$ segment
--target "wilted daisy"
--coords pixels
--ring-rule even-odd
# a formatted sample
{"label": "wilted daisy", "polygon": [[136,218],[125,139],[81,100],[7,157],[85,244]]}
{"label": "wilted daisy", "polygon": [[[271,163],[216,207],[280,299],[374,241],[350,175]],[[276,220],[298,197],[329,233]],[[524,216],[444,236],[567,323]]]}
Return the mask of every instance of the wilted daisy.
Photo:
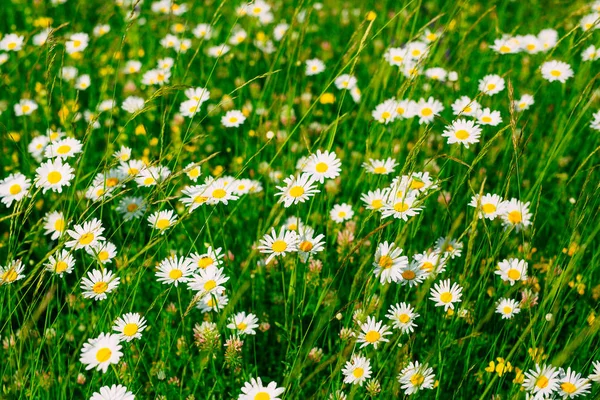
{"label": "wilted daisy", "polygon": [[414,322],[415,319],[419,317],[419,314],[414,312],[414,308],[410,304],[402,302],[403,303],[397,303],[391,306],[390,307],[386,316],[392,323],[393,327],[400,330],[403,334],[404,333],[414,332],[414,328],[417,326]]}
{"label": "wilted daisy", "polygon": [[506,227],[514,227],[518,231],[531,225],[531,219],[532,215],[529,211],[530,202],[524,203],[519,200],[513,198],[503,202],[500,215]]}
{"label": "wilted daisy", "polygon": [[223,126],[228,127],[238,127],[243,124],[246,118],[242,112],[238,110],[230,110],[222,117],[221,122]]}
{"label": "wilted daisy", "polygon": [[94,246],[98,243],[105,240],[105,239],[102,235],[104,231],[101,221],[95,218],[90,221],[87,221],[82,224],[75,225],[72,230],[67,230],[67,234],[73,239],[68,241],[64,244],[68,248],[72,248],[75,250]]}
{"label": "wilted daisy", "polygon": [[68,251],[63,249],[53,255],[49,256],[48,261],[44,265],[46,270],[54,273],[59,276],[71,273],[75,264],[75,259],[72,254]]}
{"label": "wilted daisy", "polygon": [[179,257],[173,256],[174,257],[169,257],[161,261],[157,267],[157,270],[155,274],[158,282],[162,282],[164,284],[171,284],[177,287],[179,283],[187,283],[191,278],[193,273],[194,267],[189,260],[183,257]]}
{"label": "wilted daisy", "polygon": [[565,83],[569,78],[573,77],[574,73],[570,65],[566,63],[561,61],[552,60],[543,63],[540,68],[541,70],[542,77],[550,82],[558,81],[561,83]]}
{"label": "wilted daisy", "polygon": [[370,158],[369,157],[369,161],[362,164],[362,167],[369,173],[379,175],[387,175],[393,172],[395,168],[398,164],[394,159],[390,158],[383,160],[378,160]]}
{"label": "wilted daisy", "polygon": [[335,153],[327,151],[323,152],[317,149],[317,152],[310,156],[303,170],[303,172],[311,175],[316,182],[324,183],[325,179],[333,179],[340,175],[341,167],[341,162],[337,157]]}
{"label": "wilted daisy", "polygon": [[134,400],[135,398],[134,394],[125,387],[126,386],[113,384],[112,386],[105,386],[101,387],[99,391],[92,394],[91,400]]}
{"label": "wilted daisy", "polygon": [[145,331],[146,325],[146,319],[138,313],[127,313],[122,316],[118,318],[115,322],[113,326],[113,330],[120,336],[121,340],[128,342],[132,341],[134,339],[140,339],[142,336],[141,332]]}
{"label": "wilted daisy", "polygon": [[306,61],[306,67],[305,74],[308,76],[316,75],[319,74],[325,70],[325,66],[323,62],[319,59],[315,58],[316,59],[310,59]]}
{"label": "wilted daisy", "polygon": [[543,366],[536,364],[534,369],[525,372],[522,386],[533,395],[535,395],[535,399],[543,399],[549,397],[559,389],[559,372],[555,367],[543,365]]}
{"label": "wilted daisy", "polygon": [[111,364],[118,364],[123,354],[120,350],[122,347],[119,343],[121,339],[119,335],[102,333],[96,338],[90,339],[82,346],[80,357],[80,362],[86,365],[86,371],[95,368],[105,374]]}
{"label": "wilted daisy", "polygon": [[251,378],[249,382],[245,382],[243,387],[241,389],[242,393],[239,395],[238,400],[280,400],[280,396],[285,390],[285,388],[277,387],[277,382],[270,382],[267,386],[263,386],[263,384],[260,378]]}
{"label": "wilted daisy", "polygon": [[335,204],[330,212],[330,217],[333,221],[337,223],[341,223],[347,220],[350,220],[354,216],[354,212],[351,207],[351,206],[345,203],[340,204]]}
{"label": "wilted daisy", "polygon": [[19,280],[24,278],[26,276],[22,273],[24,270],[24,266],[20,259],[9,262],[9,264],[3,267],[0,267],[0,285],[11,284]]}
{"label": "wilted daisy", "polygon": [[435,307],[443,307],[446,312],[449,308],[454,309],[454,303],[461,302],[462,292],[462,287],[456,283],[451,284],[451,281],[448,279],[438,283],[434,284],[434,287],[429,290],[431,295],[430,299],[435,302]]}
{"label": "wilted daisy", "polygon": [[255,335],[256,333],[255,329],[258,328],[258,319],[255,314],[250,313],[246,314],[246,312],[239,312],[233,316],[230,320],[231,322],[226,327],[230,329],[235,330],[237,334],[251,335]]}
{"label": "wilted daisy", "polygon": [[490,220],[494,220],[498,216],[500,211],[501,211],[502,199],[499,195],[495,194],[491,194],[487,194],[482,196],[478,195],[472,196],[469,206],[475,207],[478,211],[478,215],[480,219],[485,218]]}
{"label": "wilted daisy", "polygon": [[310,173],[303,173],[298,177],[293,175],[285,179],[284,182],[285,186],[276,186],[281,191],[275,194],[275,196],[281,196],[279,202],[282,202],[286,208],[299,203],[303,203],[311,197],[320,192],[317,188],[315,179]]}
{"label": "wilted daisy", "polygon": [[496,312],[502,316],[502,319],[511,319],[514,315],[519,313],[521,309],[519,303],[513,299],[501,298],[496,308]]}
{"label": "wilted daisy", "polygon": [[421,364],[417,361],[410,363],[407,367],[403,368],[398,377],[398,379],[405,394],[410,395],[424,389],[433,389],[435,377],[433,373],[433,369],[429,367],[427,363]]}
{"label": "wilted daisy", "polygon": [[481,132],[481,128],[474,121],[462,119],[452,121],[452,124],[446,127],[442,136],[447,138],[447,143],[450,144],[459,143],[468,148],[470,144],[478,143]]}
{"label": "wilted daisy", "polygon": [[527,281],[527,269],[528,265],[525,260],[521,260],[514,258],[502,260],[498,265],[498,269],[494,272],[501,277],[503,281],[507,281],[510,282],[511,286],[520,281]]}
{"label": "wilted daisy", "polygon": [[300,242],[298,235],[295,231],[286,230],[283,226],[278,235],[273,227],[271,233],[264,236],[260,241],[258,249],[261,253],[270,254],[265,261],[267,265],[275,256],[284,256],[288,253],[298,251],[298,246]]}
{"label": "wilted daisy", "polygon": [[36,187],[41,187],[44,194],[49,190],[60,193],[62,193],[63,186],[70,186],[71,180],[74,176],[74,169],[69,164],[63,163],[61,159],[57,158],[58,159],[50,160],[41,164],[36,170],[36,176],[35,183]]}
{"label": "wilted daisy", "polygon": [[177,216],[173,210],[162,210],[164,211],[159,211],[152,214],[148,217],[149,226],[157,230],[159,230],[161,235],[165,233],[165,231],[175,224],[177,221]]}
{"label": "wilted daisy", "polygon": [[395,243],[388,243],[386,240],[384,243],[380,243],[377,248],[373,265],[375,268],[373,272],[375,276],[379,277],[381,283],[383,284],[393,282],[398,282],[401,278],[401,273],[404,268],[408,266],[408,257],[401,255],[403,251],[401,248],[396,247]]}
{"label": "wilted daisy", "polygon": [[485,75],[479,82],[478,90],[482,92],[487,95],[491,96],[500,92],[505,88],[505,80],[498,75]]}
{"label": "wilted daisy", "polygon": [[385,336],[392,334],[386,324],[384,326],[382,321],[378,321],[377,322],[375,318],[368,316],[367,321],[360,326],[361,332],[357,338],[357,342],[362,344],[359,348],[363,348],[371,344],[376,349],[380,342],[389,342],[389,339],[385,338]]}
{"label": "wilted daisy", "polygon": [[354,354],[350,361],[346,362],[342,372],[344,376],[344,383],[353,384],[358,384],[361,386],[365,381],[371,377],[371,368],[370,361],[366,358],[362,356]]}
{"label": "wilted daisy", "polygon": [[16,173],[8,176],[0,181],[0,201],[8,207],[11,206],[13,201],[18,202],[28,195],[31,182],[26,176],[20,173]]}
{"label": "wilted daisy", "polygon": [[81,288],[83,291],[83,298],[91,298],[95,300],[103,300],[107,298],[107,293],[110,293],[117,288],[120,282],[120,278],[115,276],[111,271],[105,270],[97,270],[95,269],[87,273],[87,277],[83,278],[81,282]]}
{"label": "wilted daisy", "polygon": [[580,373],[572,370],[569,366],[566,371],[562,370],[559,378],[559,382],[558,395],[564,398],[573,398],[584,395],[588,394],[590,392],[591,384],[586,378],[582,378]]}
{"label": "wilted daisy", "polygon": [[230,279],[223,272],[224,268],[219,268],[214,266],[203,269],[197,269],[188,282],[188,288],[197,292],[202,296],[214,293],[220,293],[226,288],[222,285]]}

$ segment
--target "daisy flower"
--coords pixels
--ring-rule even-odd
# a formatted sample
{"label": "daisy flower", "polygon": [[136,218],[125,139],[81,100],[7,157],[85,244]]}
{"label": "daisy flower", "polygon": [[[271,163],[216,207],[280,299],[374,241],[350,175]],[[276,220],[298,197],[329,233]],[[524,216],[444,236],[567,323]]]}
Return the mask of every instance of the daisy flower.
{"label": "daisy flower", "polygon": [[6,34],[0,41],[0,50],[7,51],[12,51],[16,52],[22,50],[23,45],[24,41],[24,36],[16,34]]}
{"label": "daisy flower", "polygon": [[222,248],[213,249],[210,245],[206,252],[202,254],[195,253],[189,254],[191,255],[185,259],[193,266],[197,266],[197,268],[204,269],[214,266],[218,266],[222,264],[224,255],[222,252]]}
{"label": "daisy flower", "polygon": [[91,400],[134,400],[135,398],[134,394],[130,390],[129,392],[126,386],[113,384],[112,386],[105,386],[101,387],[99,391],[92,394]]}
{"label": "daisy flower", "polygon": [[122,316],[118,318],[115,322],[113,326],[113,331],[117,332],[117,333],[122,341],[130,342],[134,339],[140,339],[142,336],[141,332],[145,331],[146,325],[146,319],[138,313],[127,313]]}
{"label": "daisy flower", "polygon": [[303,203],[311,197],[320,192],[317,188],[315,179],[310,173],[302,173],[299,177],[291,176],[285,179],[284,182],[285,186],[276,186],[281,191],[275,194],[275,196],[282,196],[278,201],[284,203],[284,207],[287,208],[294,204]]}
{"label": "daisy flower", "polygon": [[105,270],[97,270],[95,269],[87,273],[87,277],[83,278],[81,282],[81,288],[83,291],[83,298],[91,298],[97,301],[107,299],[107,293],[110,293],[117,288],[120,282],[120,278],[115,276],[111,271]]}
{"label": "daisy flower", "polygon": [[498,265],[498,269],[494,272],[501,277],[503,281],[507,281],[510,282],[511,286],[520,281],[527,281],[527,271],[528,265],[525,260],[521,260],[513,258],[501,261]]}
{"label": "daisy flower", "polygon": [[359,355],[354,354],[350,361],[346,362],[342,372],[344,376],[344,383],[353,384],[359,384],[361,387],[365,381],[371,377],[371,368],[370,361],[366,358]]}
{"label": "daisy flower", "polygon": [[230,279],[230,278],[223,274],[224,268],[212,267],[204,269],[200,269],[188,280],[188,288],[197,292],[203,296],[214,293],[220,293],[226,288],[222,285]]}
{"label": "daisy flower", "polygon": [[229,300],[226,294],[223,292],[221,293],[212,293],[209,295],[204,296],[196,303],[196,307],[203,313],[213,311],[217,312],[222,309],[227,305]]}
{"label": "daisy flower", "polygon": [[250,313],[246,314],[246,312],[239,312],[232,317],[230,322],[227,326],[228,329],[236,330],[237,334],[251,335],[255,335],[256,333],[255,329],[258,328],[258,319],[255,314]]}
{"label": "daisy flower", "polygon": [[246,118],[242,112],[238,110],[231,110],[224,115],[221,120],[222,125],[229,128],[232,127],[238,127],[243,124]]}
{"label": "daisy flower", "polygon": [[444,272],[447,260],[447,256],[442,253],[438,251],[425,251],[425,252],[418,254],[413,255],[413,263],[417,267],[423,271],[428,275],[434,274],[438,274]]}
{"label": "daisy flower", "polygon": [[205,23],[200,23],[192,30],[192,34],[197,38],[207,40],[211,38],[212,34],[212,29],[210,25]]}
{"label": "daisy flower", "polygon": [[594,45],[590,45],[581,53],[582,61],[594,61],[600,59],[600,49],[595,47]]}
{"label": "daisy flower", "polygon": [[398,282],[401,278],[402,269],[408,266],[408,257],[404,256],[401,256],[403,250],[395,246],[395,243],[389,243],[386,241],[378,245],[375,255],[375,260],[372,265],[376,268],[373,271],[375,276],[379,277],[381,284],[393,282]]}
{"label": "daisy flower", "polygon": [[519,302],[512,299],[501,298],[496,308],[496,312],[502,316],[502,319],[512,319],[513,316],[521,311]]}
{"label": "daisy flower", "polygon": [[232,189],[233,178],[231,181],[223,178],[218,178],[220,179],[213,180],[205,184],[204,194],[207,198],[206,203],[208,204],[215,205],[221,203],[227,205],[229,201],[236,200],[239,198]]}
{"label": "daisy flower", "polygon": [[437,186],[432,178],[430,177],[428,172],[413,172],[409,178],[408,188],[413,191],[416,191],[420,193],[428,191],[428,190],[437,188]]}
{"label": "daisy flower", "polygon": [[386,335],[392,334],[386,324],[384,326],[382,321],[376,321],[375,318],[368,316],[367,321],[360,326],[362,332],[358,335],[357,340],[358,343],[362,343],[360,349],[372,344],[376,350],[379,343],[384,342],[389,342],[389,339],[385,338]]}
{"label": "daisy flower", "polygon": [[500,92],[505,89],[505,80],[498,75],[485,75],[479,82],[478,90],[489,96],[491,96]]}
{"label": "daisy flower", "polygon": [[299,228],[299,232],[298,239],[299,239],[298,250],[299,256],[302,262],[306,263],[310,255],[315,254],[324,250],[324,242],[323,240],[325,236],[321,234],[314,236],[314,230],[309,227],[303,227]]}
{"label": "daisy flower", "polygon": [[157,267],[157,270],[155,274],[158,282],[162,282],[164,284],[170,284],[177,287],[179,283],[186,283],[191,279],[193,272],[193,266],[187,258],[173,256],[175,257],[169,257],[161,261]]}
{"label": "daisy flower", "polygon": [[392,323],[393,327],[400,330],[402,334],[403,333],[410,333],[414,332],[414,328],[417,326],[413,321],[420,316],[419,314],[414,312],[414,308],[410,304],[402,302],[403,303],[397,303],[391,306],[390,307],[386,316]]}
{"label": "daisy flower", "polygon": [[430,299],[435,302],[435,307],[444,307],[444,311],[447,311],[449,308],[454,309],[454,303],[461,302],[462,292],[462,287],[456,283],[451,284],[451,281],[448,279],[438,283],[434,284],[434,286],[430,291],[431,296]]}
{"label": "daisy flower", "polygon": [[86,365],[86,371],[95,368],[105,374],[111,364],[118,364],[123,354],[121,351],[122,346],[119,344],[120,340],[120,335],[101,333],[99,337],[93,339],[89,339],[82,347],[80,357],[80,362]]}
{"label": "daisy flower", "polygon": [[72,240],[66,242],[65,245],[68,248],[72,248],[75,250],[88,247],[93,247],[98,243],[106,239],[102,236],[104,229],[100,220],[95,218],[91,221],[87,221],[80,225],[75,225],[72,230],[67,230],[67,234],[71,237]]}
{"label": "daisy flower", "polygon": [[499,195],[495,194],[491,194],[487,194],[482,196],[478,195],[472,196],[470,203],[467,205],[474,207],[478,210],[478,215],[480,219],[485,218],[490,220],[494,220],[499,214],[502,204],[503,200]]}
{"label": "daisy flower", "polygon": [[335,204],[330,212],[330,217],[334,222],[339,223],[352,219],[354,213],[350,205],[344,203],[341,204]]}
{"label": "daisy flower", "polygon": [[424,389],[433,389],[435,377],[433,373],[433,369],[429,367],[427,363],[421,364],[417,361],[410,363],[407,367],[403,368],[398,377],[398,381],[401,383],[401,387],[406,395],[410,395]]}
{"label": "daisy flower", "polygon": [[283,224],[285,228],[286,229],[294,231],[299,232],[299,230],[304,228],[305,226],[301,219],[295,216],[289,216]]}
{"label": "daisy flower", "polygon": [[379,211],[383,206],[384,202],[387,198],[389,194],[389,189],[377,189],[374,191],[369,191],[365,194],[361,194],[361,201],[365,202],[366,209],[371,210]]}
{"label": "daisy flower", "polygon": [[368,173],[379,175],[387,175],[394,172],[395,167],[399,165],[393,158],[389,158],[382,160],[378,160],[370,158],[369,157],[369,161],[362,164],[362,166],[366,171]]}
{"label": "daisy flower", "polygon": [[45,231],[44,234],[47,235],[51,235],[51,240],[56,240],[63,235],[67,227],[67,223],[63,213],[61,212],[55,211],[46,214],[43,220],[44,224],[43,227]]}
{"label": "daisy flower", "polygon": [[531,225],[531,219],[532,215],[529,211],[529,202],[525,203],[513,198],[513,199],[504,201],[502,204],[502,210],[500,215],[506,228],[513,227],[518,231]]}
{"label": "daisy flower", "polygon": [[159,230],[161,235],[165,233],[165,231],[171,227],[177,222],[178,218],[173,210],[162,210],[164,211],[159,211],[152,214],[147,219],[150,227]]}
{"label": "daisy flower", "polygon": [[345,89],[350,90],[357,86],[357,81],[356,77],[347,74],[343,74],[336,78],[334,82],[335,86],[340,90],[341,90]]}
{"label": "daisy flower", "polygon": [[36,170],[36,176],[35,183],[36,187],[41,187],[44,194],[49,190],[60,193],[62,193],[63,186],[70,186],[70,182],[74,175],[74,170],[68,163],[63,163],[61,159],[57,158],[58,159],[50,160],[41,164]]}
{"label": "daisy flower", "polygon": [[267,386],[263,386],[263,384],[260,378],[251,378],[249,382],[245,382],[243,387],[241,389],[242,393],[239,395],[238,400],[280,400],[280,396],[285,390],[285,388],[277,387],[277,382],[270,382]]}
{"label": "daisy flower", "polygon": [[415,101],[408,99],[403,99],[396,102],[396,113],[398,118],[402,118],[406,119],[414,117],[416,112],[416,107],[417,103]]}
{"label": "daisy flower", "polygon": [[101,264],[107,264],[111,263],[113,258],[117,255],[117,248],[113,243],[109,242],[99,242],[94,245],[85,247],[85,251],[90,255],[95,257]]}
{"label": "daisy flower", "polygon": [[452,124],[446,127],[442,136],[447,138],[447,143],[450,144],[459,143],[468,148],[470,144],[478,143],[481,132],[481,128],[474,121],[462,119],[459,119],[452,122]]}
{"label": "daisy flower", "polygon": [[31,100],[27,99],[21,99],[18,103],[14,105],[14,111],[16,116],[20,116],[29,115],[33,113],[34,111],[38,109],[38,107],[37,103]]}
{"label": "daisy flower", "polygon": [[600,361],[595,361],[592,363],[593,369],[593,373],[589,375],[588,379],[594,382],[600,383]]}
{"label": "daisy flower", "polygon": [[55,255],[49,256],[48,261],[44,265],[46,270],[55,274],[62,277],[64,273],[68,274],[72,272],[75,264],[75,259],[72,254],[68,251],[63,249],[59,252],[55,253]]}
{"label": "daisy flower", "polygon": [[515,110],[519,111],[529,110],[530,106],[534,104],[534,98],[533,96],[528,94],[523,94],[520,99],[514,101],[514,106]]}
{"label": "daisy flower", "polygon": [[402,269],[400,274],[400,278],[401,278],[399,282],[403,285],[408,285],[409,287],[416,286],[424,281],[428,277],[429,273],[421,268],[415,263],[411,263]]}
{"label": "daisy flower", "polygon": [[85,50],[87,48],[89,40],[89,35],[85,33],[79,32],[81,33],[77,33],[70,35],[69,40],[65,43],[66,53],[71,54]]}
{"label": "daisy flower", "polygon": [[303,170],[303,172],[311,175],[316,182],[324,183],[325,179],[334,179],[340,175],[341,167],[341,161],[337,158],[335,153],[327,151],[323,152],[317,149],[317,152],[310,156]]}
{"label": "daisy flower", "polygon": [[581,378],[581,374],[574,371],[569,367],[566,371],[562,371],[559,381],[558,395],[564,398],[573,398],[584,395],[588,394],[590,392],[591,384],[586,378]]}
{"label": "daisy flower", "polygon": [[436,249],[439,253],[443,253],[445,257],[454,259],[456,257],[461,257],[462,253],[463,244],[454,239],[446,238],[447,237],[442,237],[437,240],[435,245]]}
{"label": "daisy flower", "polygon": [[266,233],[259,243],[258,250],[262,253],[269,255],[265,262],[267,265],[275,256],[284,256],[288,253],[298,251],[298,245],[301,243],[297,233],[293,231],[287,230],[283,226],[277,235],[273,227],[270,235]]}
{"label": "daisy flower", "polygon": [[488,108],[482,109],[484,110],[479,110],[476,114],[476,119],[479,124],[484,125],[496,126],[502,122],[501,115],[499,111],[492,111]]}
{"label": "daisy flower", "polygon": [[414,107],[415,115],[419,117],[419,124],[427,124],[433,122],[435,116],[439,115],[441,111],[443,111],[444,107],[441,102],[437,100],[430,96],[427,101],[422,98],[418,101]]}
{"label": "daisy flower", "polygon": [[387,124],[394,121],[397,117],[396,107],[396,103],[395,99],[389,99],[376,106],[376,108],[372,112],[372,116],[377,122],[388,125]]}
{"label": "daisy flower", "polygon": [[543,365],[543,366],[536,364],[534,369],[525,372],[522,386],[533,395],[534,395],[536,399],[541,399],[549,397],[559,389],[559,372],[555,367]]}
{"label": "daisy flower", "polygon": [[0,201],[8,207],[11,206],[13,201],[18,202],[29,195],[29,189],[31,185],[31,181],[24,175],[20,173],[16,173],[8,176],[0,181]]}
{"label": "daisy flower", "polygon": [[416,207],[417,203],[417,197],[413,194],[401,197],[393,196],[393,192],[390,192],[382,208],[382,218],[386,218],[392,216],[397,219],[401,219],[407,221],[409,217],[412,217],[419,214],[422,208]]}
{"label": "daisy flower", "polygon": [[144,109],[145,104],[145,100],[142,98],[135,96],[130,96],[126,98],[122,104],[121,108],[131,114],[132,114],[136,113]]}
{"label": "daisy flower", "polygon": [[550,82],[559,81],[560,83],[564,83],[570,78],[574,76],[574,73],[570,65],[564,62],[553,60],[542,63],[540,68],[541,72],[543,78]]}
{"label": "daisy flower", "polygon": [[22,273],[24,270],[24,266],[21,260],[15,260],[10,262],[7,266],[0,267],[0,286],[6,284],[11,284],[19,280],[24,278],[26,276]]}
{"label": "daisy flower", "polygon": [[307,76],[311,76],[319,74],[325,70],[325,65],[320,59],[314,58],[316,59],[312,59],[306,60],[306,66],[305,73]]}
{"label": "daisy flower", "polygon": [[123,217],[124,221],[128,221],[139,218],[145,213],[146,209],[146,205],[145,200],[141,197],[135,197],[127,196],[122,198],[119,202],[118,206],[116,207],[116,211],[120,213]]}

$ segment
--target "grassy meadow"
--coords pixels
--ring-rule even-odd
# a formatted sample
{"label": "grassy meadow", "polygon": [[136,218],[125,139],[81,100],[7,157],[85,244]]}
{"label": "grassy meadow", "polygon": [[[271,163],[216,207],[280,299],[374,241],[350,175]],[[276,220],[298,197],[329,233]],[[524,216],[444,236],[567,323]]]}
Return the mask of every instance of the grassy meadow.
{"label": "grassy meadow", "polygon": [[142,0],[4,0],[0,12],[0,399],[253,399],[533,399],[600,398],[600,1],[449,1],[235,0],[162,1]]}

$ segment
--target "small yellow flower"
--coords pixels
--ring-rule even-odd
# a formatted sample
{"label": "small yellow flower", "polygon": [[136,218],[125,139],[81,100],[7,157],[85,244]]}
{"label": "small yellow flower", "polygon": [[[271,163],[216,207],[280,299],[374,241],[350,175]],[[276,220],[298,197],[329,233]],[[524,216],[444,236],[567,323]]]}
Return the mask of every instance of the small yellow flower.
{"label": "small yellow flower", "polygon": [[330,104],[334,103],[335,99],[335,96],[331,93],[325,93],[320,96],[320,103],[323,104]]}
{"label": "small yellow flower", "polygon": [[146,130],[145,127],[141,124],[140,124],[136,126],[135,130],[135,134],[138,135],[144,135],[146,134]]}
{"label": "small yellow flower", "polygon": [[377,14],[373,11],[369,11],[366,16],[367,21],[372,21],[376,18]]}

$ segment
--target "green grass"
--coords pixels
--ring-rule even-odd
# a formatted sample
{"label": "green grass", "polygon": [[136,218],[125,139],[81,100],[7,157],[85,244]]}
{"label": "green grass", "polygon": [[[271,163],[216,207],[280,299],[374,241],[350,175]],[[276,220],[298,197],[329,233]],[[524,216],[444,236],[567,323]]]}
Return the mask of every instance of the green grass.
{"label": "green grass", "polygon": [[[526,398],[515,372],[534,368],[536,362],[574,369],[587,378],[600,356],[598,305],[600,294],[599,187],[600,135],[588,126],[599,106],[599,61],[583,62],[580,53],[590,45],[600,46],[599,30],[582,31],[577,24],[590,10],[586,2],[438,1],[324,1],[319,11],[313,1],[272,1],[274,22],[266,26],[234,12],[241,2],[220,1],[188,2],[189,11],[180,16],[152,13],[150,0],[139,5],[144,24],[126,19],[129,12],[110,1],[70,1],[56,6],[13,0],[0,7],[0,34],[23,34],[27,42],[0,67],[0,178],[19,172],[34,180],[38,163],[26,149],[33,138],[57,127],[84,143],[82,154],[68,160],[77,172],[62,194],[31,188],[31,196],[7,208],[0,204],[0,266],[22,259],[25,278],[12,284],[0,284],[1,399],[87,399],[103,385],[123,384],[139,398],[237,399],[244,383],[254,376],[277,383],[286,399],[324,398],[341,389],[352,399],[404,397],[397,375],[412,360],[428,363],[435,373],[436,387],[414,395],[429,399]],[[43,270],[49,256],[64,248],[66,238],[56,241],[44,234],[43,216],[52,211],[63,211],[72,225],[101,218],[105,237],[117,246],[117,257],[106,267],[122,279],[119,287],[101,302],[83,298],[79,281],[100,263],[82,250],[74,250],[75,270],[62,278]],[[203,314],[195,308],[194,295],[184,284],[176,288],[156,282],[155,266],[171,254],[204,253],[207,246],[223,247],[228,304],[222,311]],[[410,257],[431,248],[439,237],[451,237],[463,243],[462,256],[449,261],[446,272],[415,287],[380,283],[372,268],[377,243],[394,242]],[[334,151],[342,162],[342,176],[319,187],[321,192],[305,203],[283,208],[268,172],[294,175],[297,161],[319,149]],[[422,213],[405,222],[365,209],[360,194],[389,185],[396,175],[428,171],[439,185],[425,196]],[[118,165],[112,155],[122,144],[132,148],[132,158],[168,167],[174,174],[156,187],[140,188],[132,181],[105,201],[93,202],[83,196],[95,175]],[[225,205],[201,206],[190,214],[179,200],[183,187],[193,184],[181,170],[191,162],[201,163],[203,177],[227,175],[261,181],[264,190]],[[312,257],[323,264],[317,272],[292,254],[266,265],[257,241],[293,215],[325,235],[325,250]],[[122,344],[123,359],[106,372],[89,370],[78,360],[85,341],[111,331],[115,320],[128,311],[141,313],[149,323],[140,340]],[[458,82],[436,82],[422,75],[410,80],[383,59],[384,50],[418,39],[426,28],[443,33],[422,65],[458,72]],[[361,332],[352,315],[386,321],[389,305],[408,301],[420,315],[414,334],[401,334],[396,330],[376,349],[339,338],[342,327]],[[480,142],[467,147],[447,144],[441,133],[455,118],[450,105],[464,94],[501,113],[503,121],[499,126],[483,126]],[[479,220],[469,203],[473,195],[490,192],[531,203],[532,225],[524,230],[504,229],[500,221]],[[376,105],[391,97],[417,99],[433,96],[446,107],[431,125],[419,125],[416,118],[381,125],[370,116]],[[536,34],[547,27],[559,31],[559,43],[547,53],[498,55],[488,47],[503,34]],[[380,393],[344,383],[341,370],[354,352],[369,358]],[[226,327],[232,314],[243,311],[257,315],[263,329],[244,337],[240,352],[227,351],[223,344],[234,332]],[[429,299],[431,287],[445,278],[462,285],[463,296],[454,313],[446,313]],[[510,286],[493,273],[498,262],[512,257],[528,261],[530,280]],[[538,304],[505,321],[494,311],[498,298],[520,299],[524,288],[538,294]],[[193,118],[177,118],[185,87],[208,87],[211,98]],[[165,56],[174,58],[170,82],[162,87],[141,85],[141,76]],[[564,84],[543,80],[539,65],[553,59],[569,63],[576,74]],[[122,196],[143,196],[149,207],[142,218],[126,222],[115,209]],[[184,25],[193,47],[184,54],[158,44],[176,22]],[[219,59],[206,56],[207,47],[227,42],[237,23],[249,34],[247,40]],[[201,348],[194,343],[194,326],[205,321],[216,322],[220,338],[215,347]],[[160,236],[145,220],[152,212],[176,209],[179,223]],[[272,39],[274,25],[284,20],[291,26],[272,54],[263,53],[253,42],[263,34]],[[101,100],[114,99],[117,107],[99,116],[100,128],[74,118],[73,109],[94,111]],[[489,73],[504,76],[508,87],[490,98],[478,92],[478,80]],[[74,66],[91,78],[91,87],[81,92],[59,77],[63,66]],[[357,105],[347,91],[337,90],[333,82],[342,72],[356,75],[363,96]],[[64,43],[74,32],[88,32],[91,42],[80,59],[66,53]],[[362,162],[389,157],[400,163],[392,175],[366,174]],[[40,17],[51,17],[54,34],[43,47],[32,44]],[[334,204],[350,203],[355,213],[351,223],[335,224],[328,216]],[[248,119],[238,128],[223,128],[221,118],[228,109],[245,110]],[[119,107],[129,94],[147,99],[143,111],[131,115]],[[33,99],[40,107],[30,116],[15,117],[13,106],[23,98]],[[203,43],[190,32],[201,21],[213,25],[213,38]],[[305,76],[305,59],[322,58],[327,69],[317,76]],[[536,98],[530,109],[517,114],[510,104],[527,92]],[[500,356],[514,367],[500,376],[485,369]],[[125,76],[121,71],[130,58],[142,62],[141,72]],[[110,33],[96,38],[91,32],[97,24],[110,24]],[[318,101],[323,93],[335,94],[333,105]],[[532,356],[532,349],[543,349],[543,360]],[[313,358],[312,348],[322,349],[322,359]],[[594,382],[589,399],[600,395]],[[369,10],[377,14],[373,21],[366,19]],[[352,231],[352,241],[339,239]],[[284,119],[291,108],[295,118]]]}

